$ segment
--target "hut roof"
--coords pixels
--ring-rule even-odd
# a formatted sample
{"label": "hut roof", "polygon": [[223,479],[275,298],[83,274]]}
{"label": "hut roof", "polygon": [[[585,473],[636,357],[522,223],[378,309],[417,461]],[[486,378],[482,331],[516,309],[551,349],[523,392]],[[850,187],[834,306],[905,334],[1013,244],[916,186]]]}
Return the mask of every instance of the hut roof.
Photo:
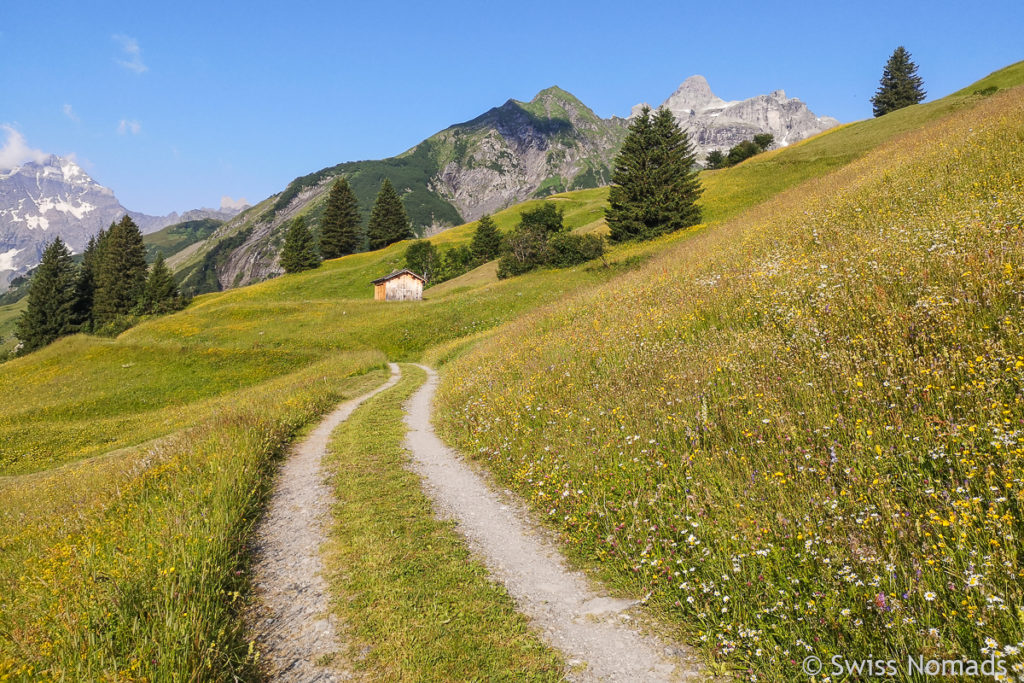
{"label": "hut roof", "polygon": [[375,285],[383,283],[404,274],[409,274],[416,278],[422,282],[426,282],[425,278],[406,268],[407,269],[395,270],[387,275],[370,282]]}

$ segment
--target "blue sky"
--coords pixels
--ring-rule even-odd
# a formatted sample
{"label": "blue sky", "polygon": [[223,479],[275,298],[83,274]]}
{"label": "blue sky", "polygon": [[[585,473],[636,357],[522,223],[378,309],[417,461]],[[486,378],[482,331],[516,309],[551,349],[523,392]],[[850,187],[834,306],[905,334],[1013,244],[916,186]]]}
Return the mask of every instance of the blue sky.
{"label": "blue sky", "polygon": [[850,121],[871,116],[869,101],[889,53],[901,43],[912,52],[931,98],[942,96],[1024,57],[1024,3],[1017,1],[802,3],[554,2],[482,3],[460,2],[359,3],[255,2],[4,2],[0,16],[0,123],[17,132],[31,149],[75,156],[95,179],[113,189],[127,208],[157,214],[219,204],[223,195],[257,201],[284,188],[292,178],[343,161],[394,155],[452,123],[468,120],[511,97],[525,100],[554,83],[572,92],[602,116],[626,115],[636,102],[661,103],[689,74],[704,74],[719,97],[740,99],[781,88],[807,102],[815,113]]}

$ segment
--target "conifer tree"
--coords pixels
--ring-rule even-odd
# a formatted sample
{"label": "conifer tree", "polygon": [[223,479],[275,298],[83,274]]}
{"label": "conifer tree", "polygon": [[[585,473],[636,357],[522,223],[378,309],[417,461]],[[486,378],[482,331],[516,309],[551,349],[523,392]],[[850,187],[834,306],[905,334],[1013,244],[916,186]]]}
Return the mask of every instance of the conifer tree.
{"label": "conifer tree", "polygon": [[612,243],[635,239],[650,239],[700,222],[700,208],[696,203],[702,192],[695,164],[695,153],[687,133],[681,130],[670,110],[661,108],[652,117],[650,107],[645,107],[631,125],[622,149],[616,160],[606,213]]}
{"label": "conifer tree", "polygon": [[294,219],[286,235],[285,241],[280,254],[280,263],[286,273],[294,273],[315,268],[319,265],[321,260],[316,248],[314,237],[306,226],[304,217],[300,216]]}
{"label": "conifer tree", "polygon": [[726,157],[721,150],[712,150],[707,156],[705,161],[707,169],[718,169],[724,167],[726,164]]}
{"label": "conifer tree", "polygon": [[890,57],[884,69],[878,90],[871,99],[874,116],[878,117],[901,108],[921,102],[926,96],[923,86],[923,79],[917,75],[917,66],[911,59],[911,55],[903,46],[899,46]]}
{"label": "conifer tree", "polygon": [[75,316],[76,288],[76,269],[70,251],[58,236],[44,250],[41,263],[36,269],[29,284],[27,307],[18,320],[15,334],[21,342],[20,353],[27,353],[43,347],[59,337],[76,331]]}
{"label": "conifer tree", "polygon": [[502,237],[489,214],[485,214],[480,218],[470,246],[474,258],[477,262],[482,263],[495,259],[500,255],[502,241]]}
{"label": "conifer tree", "polygon": [[75,318],[77,323],[84,330],[91,329],[93,307],[99,256],[100,242],[106,237],[106,230],[101,230],[98,234],[90,238],[84,251],[82,263],[79,269],[76,284]]}
{"label": "conifer tree", "polygon": [[325,211],[321,225],[320,250],[324,259],[332,259],[353,253],[359,248],[361,240],[360,230],[361,224],[357,199],[345,177],[341,177],[334,182],[328,195]]}
{"label": "conifer tree", "polygon": [[147,267],[142,234],[132,219],[126,215],[110,228],[102,240],[102,248],[98,249],[98,253],[93,311],[93,324],[102,325],[112,321],[119,316],[131,313],[141,303],[147,276]]}
{"label": "conifer tree", "polygon": [[414,237],[410,222],[400,198],[389,179],[385,178],[382,183],[369,219],[367,229],[370,250],[380,249],[396,242]]}
{"label": "conifer tree", "polygon": [[178,289],[171,272],[165,263],[162,253],[158,254],[149,271],[146,282],[143,299],[144,312],[151,314],[169,313],[175,309],[180,298]]}

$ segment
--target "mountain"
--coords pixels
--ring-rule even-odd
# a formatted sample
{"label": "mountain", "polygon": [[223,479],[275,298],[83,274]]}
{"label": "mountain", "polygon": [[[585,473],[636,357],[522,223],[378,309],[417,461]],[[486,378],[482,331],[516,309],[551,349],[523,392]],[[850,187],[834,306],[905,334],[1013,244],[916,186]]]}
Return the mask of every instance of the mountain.
{"label": "mountain", "polygon": [[71,159],[51,155],[40,161],[28,161],[7,171],[0,171],[0,291],[5,290],[11,281],[37,264],[47,243],[59,235],[74,252],[81,252],[91,236],[125,214],[129,214],[145,234],[172,224],[203,219],[227,220],[237,214],[237,210],[200,209],[166,216],[153,216],[128,210],[119,202],[112,190],[97,183]]}
{"label": "mountain", "polygon": [[[467,122],[456,124],[434,135],[400,155],[382,160],[342,163],[293,180],[285,190],[225,224],[205,241],[171,259],[185,290],[197,293],[238,286],[272,277],[282,272],[276,261],[286,223],[301,213],[315,229],[322,214],[327,190],[335,178],[346,175],[359,201],[365,220],[383,178],[388,177],[399,192],[418,234],[429,235],[528,199],[570,190],[609,185],[613,160],[627,131],[628,119],[599,117],[576,97],[556,86],[541,91],[529,102],[510,100]],[[726,102],[714,95],[704,77],[694,76],[686,80],[664,103],[692,133],[701,157],[713,149],[725,149],[758,133],[771,132],[780,147],[838,124],[835,119],[816,117],[801,100],[787,98],[782,90],[737,102]]]}
{"label": "mountain", "polygon": [[529,102],[510,100],[472,120],[446,128],[398,156],[380,160],[343,163],[294,180],[282,193],[275,195],[228,222],[197,249],[189,249],[171,260],[186,291],[199,292],[222,289],[262,280],[282,272],[276,262],[285,223],[299,214],[306,215],[312,226],[318,226],[329,186],[337,176],[346,175],[357,197],[366,220],[383,177],[389,178],[399,193],[418,234],[431,234],[533,197],[541,197],[571,189],[597,187],[610,182],[610,165],[627,129],[625,118],[602,119],[568,92],[554,86],[540,92]]}
{"label": "mountain", "polygon": [[[776,144],[781,147],[806,138],[838,125],[839,121],[831,117],[818,117],[798,98],[787,98],[784,90],[777,90],[768,95],[759,95],[745,100],[728,102],[716,96],[703,76],[694,75],[684,81],[674,93],[662,103],[689,132],[701,159],[714,150],[726,151],[731,147],[760,133],[772,133]],[[635,116],[643,105],[636,105],[631,116]]]}

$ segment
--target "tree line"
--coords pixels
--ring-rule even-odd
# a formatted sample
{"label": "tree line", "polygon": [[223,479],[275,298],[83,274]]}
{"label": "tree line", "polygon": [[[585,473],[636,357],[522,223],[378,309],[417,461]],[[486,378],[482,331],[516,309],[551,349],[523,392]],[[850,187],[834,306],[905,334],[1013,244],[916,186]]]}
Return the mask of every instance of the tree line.
{"label": "tree line", "polygon": [[[669,110],[662,108],[653,114],[648,106],[631,123],[620,152],[615,159],[606,217],[609,228],[608,242],[616,243],[655,238],[701,222],[701,211],[697,201],[702,191],[699,180],[694,147]],[[485,215],[480,219],[470,244],[450,248],[441,254],[432,242],[425,240],[414,242],[406,251],[406,267],[424,276],[431,285],[457,276],[490,260],[498,259],[497,277],[501,279],[517,276],[542,267],[568,267],[605,257],[606,239],[598,234],[572,233],[565,224],[563,213],[557,205],[546,201],[535,208],[523,211],[516,226],[504,236],[498,231],[491,216]]]}
{"label": "tree line", "polygon": [[755,134],[751,140],[745,140],[732,147],[725,154],[720,150],[713,150],[706,156],[705,167],[710,170],[723,168],[735,165],[749,158],[767,150],[774,144],[774,136],[770,133]]}
{"label": "tree line", "polygon": [[508,235],[502,235],[490,215],[484,215],[479,220],[469,245],[454,246],[441,253],[430,240],[416,240],[405,252],[405,267],[424,276],[429,285],[438,284],[463,274],[494,259],[499,259],[497,277],[503,279],[522,274],[541,267],[569,267],[602,257],[605,252],[604,238],[593,234],[583,235],[570,232],[565,225],[563,212],[554,204],[544,203],[534,209],[523,211],[515,228]]}
{"label": "tree line", "polygon": [[168,313],[184,307],[188,302],[180,294],[172,274],[164,262],[163,255],[158,255],[152,266],[147,266],[142,234],[132,219],[127,215],[90,239],[82,255],[81,265],[76,264],[66,244],[58,236],[44,249],[41,262],[33,274],[28,287],[27,306],[17,321],[16,335],[20,342],[17,353],[24,354],[39,349],[60,337],[79,332],[115,334],[131,326],[138,316]]}
{"label": "tree line", "polygon": [[295,217],[287,231],[279,259],[284,272],[292,273],[315,268],[325,259],[333,259],[368,249],[375,250],[415,236],[412,226],[398,193],[388,178],[383,180],[368,221],[364,230],[359,212],[358,201],[346,178],[341,176],[332,185],[327,198],[318,240],[307,226],[304,216]]}

